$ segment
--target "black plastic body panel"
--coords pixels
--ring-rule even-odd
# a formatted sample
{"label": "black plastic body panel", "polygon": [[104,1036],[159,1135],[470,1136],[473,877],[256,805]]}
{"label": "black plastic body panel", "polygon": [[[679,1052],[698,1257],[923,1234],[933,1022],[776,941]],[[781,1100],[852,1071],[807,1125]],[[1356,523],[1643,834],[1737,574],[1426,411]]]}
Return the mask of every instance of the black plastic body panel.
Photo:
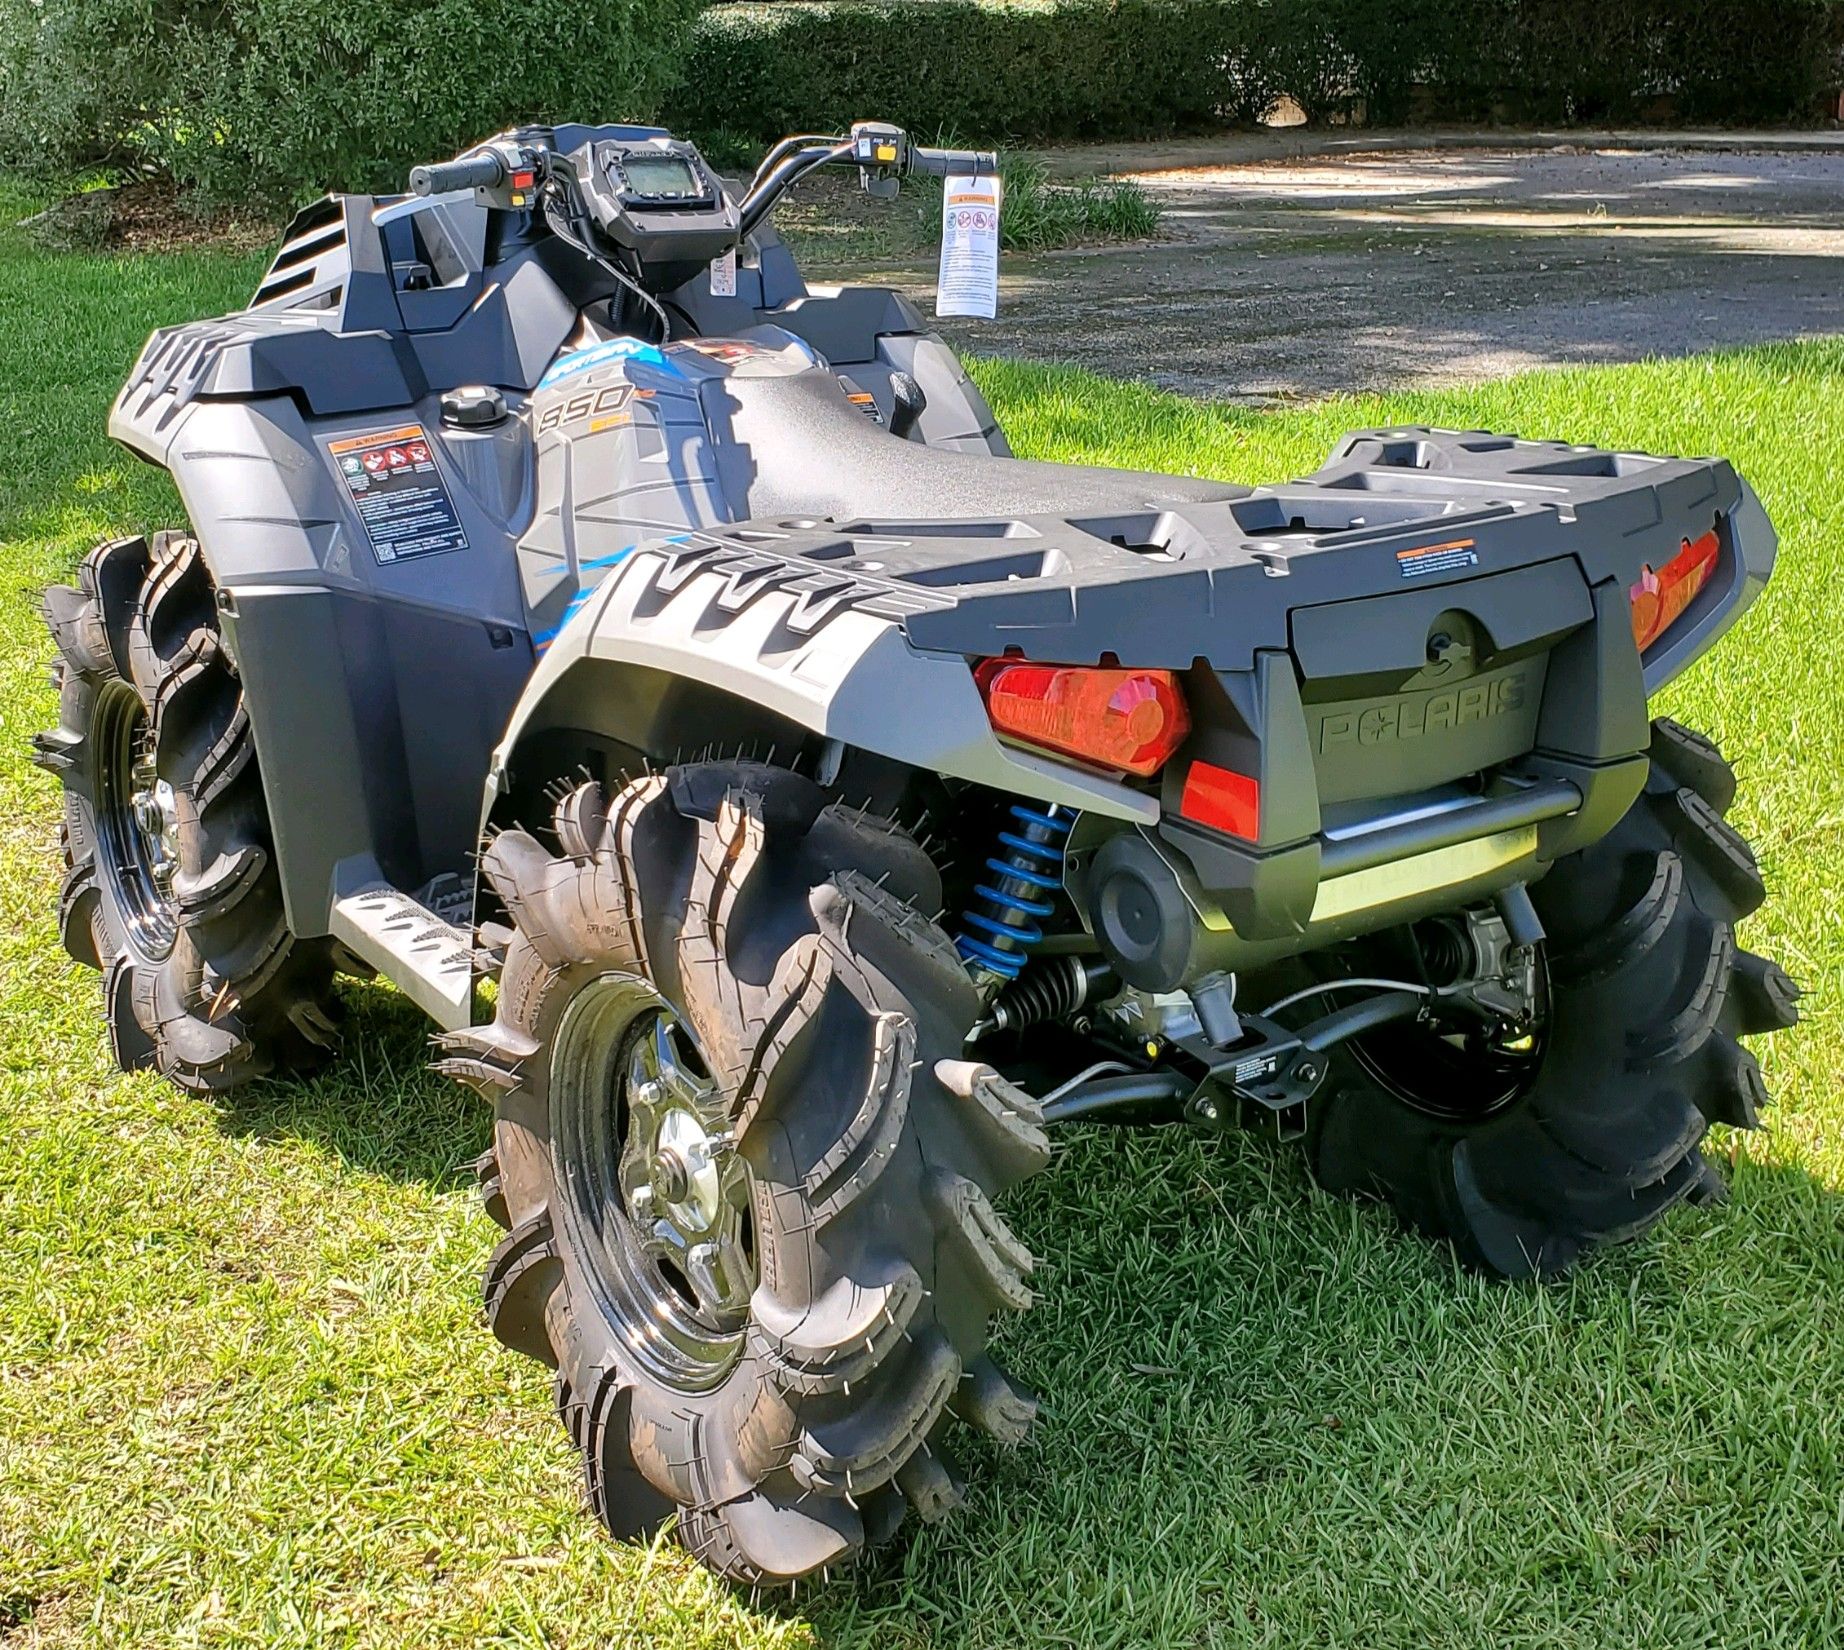
{"label": "black plastic body panel", "polygon": [[[526,639],[485,621],[324,589],[284,588],[243,592],[225,621],[252,714],[278,855],[292,892],[291,918],[300,934],[324,931],[314,895],[330,900],[339,863],[370,857],[395,886],[415,891],[444,874],[465,874],[477,845],[479,784],[532,666]],[[340,667],[363,659],[363,672]]]}

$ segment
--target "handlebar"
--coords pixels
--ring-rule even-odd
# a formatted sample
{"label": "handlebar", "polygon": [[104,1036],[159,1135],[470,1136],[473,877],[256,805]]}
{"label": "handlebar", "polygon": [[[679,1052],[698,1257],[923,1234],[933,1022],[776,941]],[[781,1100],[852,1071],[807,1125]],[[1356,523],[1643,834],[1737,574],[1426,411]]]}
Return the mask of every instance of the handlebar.
{"label": "handlebar", "polygon": [[999,156],[993,151],[935,148],[914,144],[899,128],[879,123],[861,122],[846,137],[803,136],[784,140],[771,151],[753,177],[740,206],[741,236],[746,238],[769,213],[789,186],[820,166],[843,163],[858,165],[868,187],[878,194],[895,193],[897,177],[914,174],[934,176],[993,176],[999,171]]}
{"label": "handlebar", "polygon": [[422,197],[474,188],[495,188],[505,181],[507,174],[503,160],[490,150],[446,162],[415,166],[410,172],[409,183],[412,192]]}
{"label": "handlebar", "polygon": [[[894,195],[902,175],[991,177],[1000,170],[997,153],[985,150],[933,148],[913,143],[902,129],[883,122],[858,122],[846,136],[801,135],[782,140],[765,158],[738,204],[739,240],[747,237],[768,215],[788,188],[819,166],[843,163],[858,165],[866,188],[878,196]],[[409,189],[420,198],[474,189],[486,205],[507,210],[528,209],[533,174],[549,176],[550,132],[534,128],[506,133],[453,160],[416,166],[409,173]]]}
{"label": "handlebar", "polygon": [[932,148],[917,145],[911,147],[908,168],[911,172],[932,176],[988,176],[996,174],[1000,168],[997,152],[976,150]]}

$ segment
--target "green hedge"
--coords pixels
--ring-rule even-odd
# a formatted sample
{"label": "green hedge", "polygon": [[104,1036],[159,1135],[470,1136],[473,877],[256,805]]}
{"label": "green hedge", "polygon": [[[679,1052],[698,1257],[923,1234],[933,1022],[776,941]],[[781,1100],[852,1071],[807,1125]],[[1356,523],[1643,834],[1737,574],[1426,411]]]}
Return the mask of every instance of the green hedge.
{"label": "green hedge", "polygon": [[679,130],[728,134],[736,146],[874,115],[964,140],[1137,136],[1257,120],[1278,96],[1291,95],[1318,120],[1361,109],[1372,124],[1417,119],[1583,122],[1658,118],[1727,123],[1812,120],[1839,79],[1844,0],[787,0],[699,9],[691,0],[0,0],[0,159],[45,170],[148,161],[216,201],[272,200],[334,187],[394,186],[410,165],[521,119],[644,118],[661,106]]}
{"label": "green hedge", "polygon": [[732,132],[757,139],[874,116],[963,137],[1041,139],[1143,135],[1259,118],[1278,96],[1293,96],[1314,119],[1362,110],[1372,124],[1412,119],[1586,121],[1656,118],[1665,105],[1673,119],[1730,123],[1813,120],[1840,77],[1838,54],[1844,31],[1842,0],[984,0],[785,0],[715,6],[701,17],[685,81],[668,102],[668,119],[687,130]]}
{"label": "green hedge", "polygon": [[646,117],[679,73],[699,0],[213,0],[0,0],[0,155],[42,170],[149,161],[214,201],[275,201],[330,188],[401,187],[408,168],[519,121]]}

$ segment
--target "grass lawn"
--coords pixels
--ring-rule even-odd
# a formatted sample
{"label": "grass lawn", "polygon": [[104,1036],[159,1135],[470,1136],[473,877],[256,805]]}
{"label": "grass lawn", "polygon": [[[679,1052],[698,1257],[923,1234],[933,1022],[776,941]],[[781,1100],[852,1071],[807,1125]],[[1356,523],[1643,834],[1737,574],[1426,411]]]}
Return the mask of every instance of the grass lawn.
{"label": "grass lawn", "polygon": [[1069,373],[985,363],[979,376],[1025,452],[1272,480],[1311,469],[1345,427],[1415,419],[1734,457],[1760,488],[1785,537],[1778,581],[1726,647],[1669,694],[1669,709],[1720,736],[1744,773],[1739,819],[1760,846],[1774,898],[1746,935],[1814,987],[1808,1023],[1762,1053],[1779,1104],[1768,1134],[1717,1139],[1736,1186],[1727,1211],[1678,1213],[1658,1235],[1553,1288],[1485,1285],[1368,1209],[1315,1194],[1294,1157],[1256,1142],[1082,1132],[1012,1206],[1020,1233],[1046,1261],[1040,1308],[1006,1332],[1005,1360],[1046,1395],[1041,1427],[1021,1454],[976,1459],[964,1512],[833,1589],[762,1609],[730,1596],[668,1543],[650,1551],[606,1541],[580,1512],[576,1461],[552,1413],[547,1372],[500,1349],[480,1327],[477,1276],[497,1232],[478,1210],[466,1166],[487,1136],[474,1100],[424,1072],[425,1023],[388,989],[350,987],[347,1058],[319,1082],[265,1085],[221,1108],[109,1068],[94,979],[57,950],[53,784],[27,764],[25,738],[54,719],[35,595],[109,530],[176,519],[163,480],[103,439],[104,408],[151,326],[240,304],[257,263],[221,254],[49,259],[0,234],[0,1517],[0,1645],[600,1645],[1199,1646],[1828,1645],[1844,1636],[1844,1060],[1837,1023],[1844,821],[1844,343],[1822,343],[1273,413],[1202,406]]}

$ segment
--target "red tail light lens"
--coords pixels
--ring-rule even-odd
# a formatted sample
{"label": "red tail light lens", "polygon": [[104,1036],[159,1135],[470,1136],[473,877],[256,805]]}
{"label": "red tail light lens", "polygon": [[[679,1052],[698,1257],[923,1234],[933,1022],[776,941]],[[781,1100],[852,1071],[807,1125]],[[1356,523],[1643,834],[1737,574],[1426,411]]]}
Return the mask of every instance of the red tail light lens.
{"label": "red tail light lens", "polygon": [[1708,583],[1720,560],[1720,539],[1713,529],[1695,541],[1684,540],[1682,551],[1656,573],[1648,566],[1629,593],[1634,639],[1642,653],[1674,624]]}
{"label": "red tail light lens", "polygon": [[1180,813],[1183,818],[1253,843],[1259,839],[1260,815],[1260,791],[1257,779],[1202,761],[1192,762],[1181,796]]}
{"label": "red tail light lens", "polygon": [[1152,775],[1169,759],[1190,731],[1190,717],[1175,676],[1171,671],[1056,666],[996,658],[979,666],[976,676],[993,728],[1009,738],[1100,766],[1143,777]]}

